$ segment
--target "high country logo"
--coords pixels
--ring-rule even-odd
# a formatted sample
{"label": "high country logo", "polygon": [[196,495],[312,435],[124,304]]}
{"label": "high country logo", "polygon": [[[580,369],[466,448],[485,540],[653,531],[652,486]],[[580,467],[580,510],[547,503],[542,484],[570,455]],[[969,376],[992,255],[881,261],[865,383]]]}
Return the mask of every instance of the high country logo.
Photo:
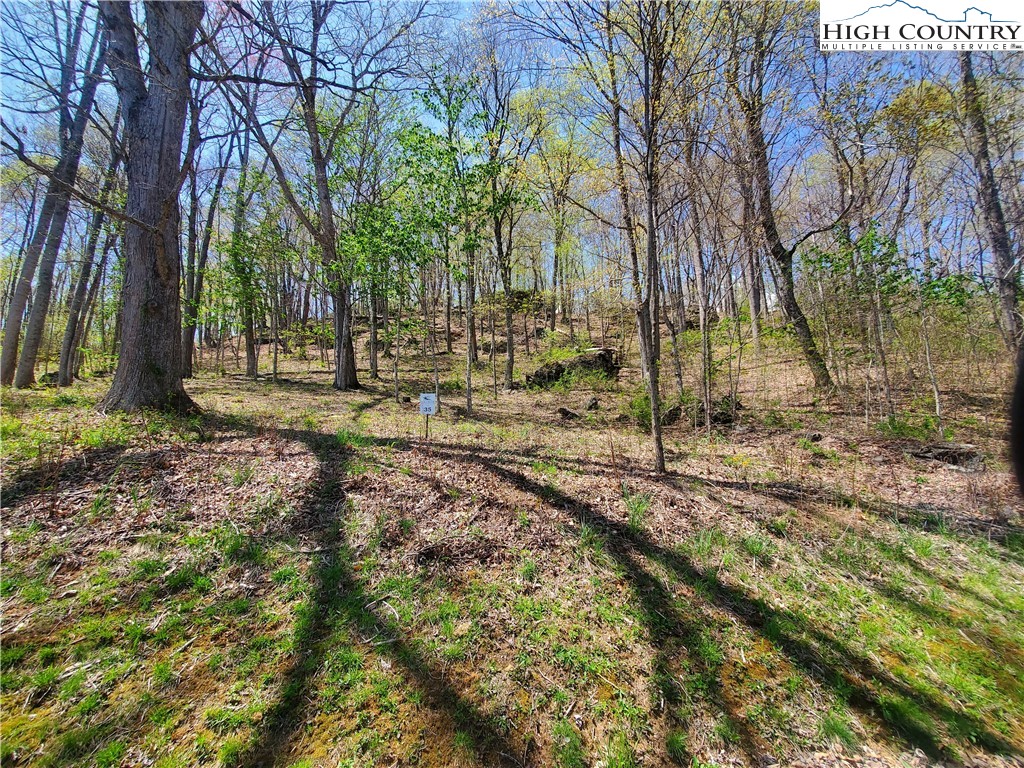
{"label": "high country logo", "polygon": [[984,0],[984,9],[974,6],[965,6],[963,0],[931,0],[926,7],[901,0],[869,5],[863,0],[852,3],[847,0],[821,0],[819,36],[821,51],[964,50],[1024,50],[1024,30],[1016,4],[1005,0]]}

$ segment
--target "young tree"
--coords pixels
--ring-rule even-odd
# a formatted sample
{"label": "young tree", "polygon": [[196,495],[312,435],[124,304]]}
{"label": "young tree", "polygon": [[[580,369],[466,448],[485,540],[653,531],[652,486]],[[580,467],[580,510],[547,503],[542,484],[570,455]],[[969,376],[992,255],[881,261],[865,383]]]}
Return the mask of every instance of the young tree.
{"label": "young tree", "polygon": [[[333,162],[336,144],[349,128],[353,112],[363,100],[401,73],[411,53],[409,32],[425,11],[425,2],[394,6],[313,1],[308,8],[261,3],[252,14],[236,3],[231,5],[243,20],[233,51],[224,45],[215,52],[219,63],[212,78],[224,84],[234,104],[271,162],[286,200],[317,245],[329,279],[334,306],[335,355],[335,388],[343,391],[358,387],[351,324],[351,286],[337,246],[341,233],[336,201],[332,197]],[[297,109],[295,139],[303,141],[312,177],[312,195],[305,194],[306,178],[296,179],[268,132],[269,124],[283,116],[269,113],[256,92],[246,88],[248,83],[289,96]],[[274,72],[270,58],[283,65],[283,72]]]}
{"label": "young tree", "polygon": [[[418,180],[430,193],[433,220],[439,229],[446,270],[465,282],[466,352],[466,396],[467,414],[472,414],[472,372],[478,357],[474,308],[478,277],[478,255],[482,248],[490,185],[490,174],[482,134],[481,115],[472,111],[474,89],[477,84],[473,77],[449,73],[432,78],[420,98],[429,115],[441,125],[438,131],[422,125],[415,133],[417,140],[412,148],[419,169]],[[450,252],[454,249],[462,253],[461,258]]]}
{"label": "young tree", "polygon": [[556,114],[557,105],[573,98],[567,89],[543,92],[544,101],[558,104],[545,104],[552,112],[541,128],[531,157],[534,167],[528,178],[551,225],[553,255],[548,313],[548,329],[555,331],[560,287],[564,293],[561,304],[563,321],[568,320],[571,326],[571,305],[568,294],[568,257],[573,225],[579,220],[580,208],[572,202],[574,194],[578,196],[579,180],[590,166],[590,159],[585,154],[580,135],[580,122],[574,115]]}
{"label": "young tree", "polygon": [[484,117],[490,191],[489,212],[491,220],[496,265],[504,293],[504,309],[506,352],[504,388],[511,391],[514,383],[513,282],[513,258],[515,229],[526,209],[527,185],[524,173],[526,160],[537,138],[540,125],[540,111],[523,97],[526,62],[514,58],[513,46],[498,42],[508,31],[498,27],[496,19],[480,21],[483,28],[482,49],[482,73],[479,86],[479,99]]}
{"label": "young tree", "polygon": [[[76,351],[84,342],[83,334],[84,328],[83,317],[88,311],[86,300],[96,253],[107,216],[102,208],[98,208],[93,211],[88,230],[88,238],[81,266],[77,275],[68,308],[68,317],[61,346],[58,368],[57,385],[63,387],[70,386],[74,380]],[[109,166],[103,180],[98,200],[106,205],[114,190],[123,156],[119,133],[120,114],[115,119],[109,143]]]}
{"label": "young tree", "polygon": [[[662,208],[661,163],[664,148],[670,139],[671,113],[694,96],[690,79],[706,53],[706,34],[690,36],[696,17],[694,4],[664,1],[605,2],[547,4],[514,13],[521,21],[563,47],[574,61],[609,127],[606,137],[613,156],[615,184],[619,195],[622,235],[627,245],[642,367],[651,408],[651,429],[655,472],[665,472],[660,389],[660,285],[661,279],[659,231]],[[697,45],[687,46],[687,39],[698,39]],[[635,184],[641,191],[637,195],[632,172],[635,167]]]}
{"label": "young tree", "polygon": [[[216,163],[212,171],[215,175],[212,188],[207,195],[199,186],[200,169],[198,158],[204,147],[205,142],[195,136],[200,130],[198,117],[205,105],[194,92],[192,107],[192,140],[197,146],[197,162],[190,167],[188,175],[188,202],[187,243],[183,291],[182,356],[182,378],[191,378],[193,374],[193,359],[195,351],[195,340],[211,243],[213,236],[215,218],[217,214],[230,162],[237,146],[241,127],[237,120],[230,123],[227,137],[222,137],[217,147]],[[205,217],[201,217],[201,208],[204,198],[207,205]]]}

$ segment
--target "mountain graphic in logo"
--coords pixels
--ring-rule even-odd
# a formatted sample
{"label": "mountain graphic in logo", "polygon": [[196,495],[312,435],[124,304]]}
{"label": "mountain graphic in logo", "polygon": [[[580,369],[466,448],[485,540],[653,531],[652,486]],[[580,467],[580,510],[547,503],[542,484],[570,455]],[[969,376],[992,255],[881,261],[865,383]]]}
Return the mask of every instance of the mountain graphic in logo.
{"label": "mountain graphic in logo", "polygon": [[918,15],[923,14],[936,22],[956,24],[970,23],[975,24],[990,24],[1013,23],[1009,20],[1001,20],[993,19],[991,13],[972,6],[964,9],[962,18],[956,19],[949,19],[943,18],[922,7],[909,3],[904,0],[895,0],[889,3],[871,6],[862,12],[851,17],[834,20],[838,22],[851,22],[866,16],[870,14],[872,23],[886,23],[889,16],[899,16],[892,21],[900,21]]}

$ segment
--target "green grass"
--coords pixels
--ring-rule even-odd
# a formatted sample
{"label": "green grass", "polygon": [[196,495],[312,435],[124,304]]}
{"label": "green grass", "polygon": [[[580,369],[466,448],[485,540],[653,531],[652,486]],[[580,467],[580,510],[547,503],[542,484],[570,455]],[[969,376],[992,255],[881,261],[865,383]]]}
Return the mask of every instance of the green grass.
{"label": "green grass", "polygon": [[699,530],[688,543],[686,549],[697,558],[702,559],[710,557],[728,544],[728,539],[722,530],[716,526]]}
{"label": "green grass", "polygon": [[622,493],[627,511],[627,524],[630,530],[635,533],[641,533],[645,529],[647,514],[652,503],[652,496],[647,493],[632,492],[624,480],[622,487]]}
{"label": "green grass", "polygon": [[938,424],[933,414],[923,414],[907,412],[887,417],[884,421],[877,424],[876,429],[884,436],[897,439],[912,439],[924,442],[931,440],[950,440],[953,436],[953,430],[947,426],[939,433]]}
{"label": "green grass", "polygon": [[770,540],[760,535],[755,534],[744,537],[743,542],[743,547],[748,554],[755,557],[760,557],[764,558],[771,557],[774,551],[774,546]]}
{"label": "green grass", "polygon": [[231,483],[235,488],[239,488],[245,485],[255,476],[258,466],[258,462],[249,462],[235,468],[231,475]]}
{"label": "green grass", "polygon": [[638,768],[640,764],[628,735],[624,733],[618,733],[611,737],[607,746],[605,759],[608,768]]}
{"label": "green grass", "polygon": [[553,752],[554,764],[560,768],[586,768],[589,764],[580,733],[570,720],[557,720],[552,729]]}
{"label": "green grass", "polygon": [[688,739],[686,733],[681,731],[673,731],[668,736],[666,740],[666,750],[669,756],[676,765],[687,765],[690,758],[688,746]]}
{"label": "green grass", "polygon": [[358,448],[366,448],[371,447],[374,443],[373,438],[356,431],[351,430],[347,428],[340,428],[335,435],[338,444],[342,447],[351,449]]}
{"label": "green grass", "polygon": [[838,452],[833,449],[828,449],[821,446],[807,438],[798,438],[797,444],[800,448],[806,451],[815,457],[833,462],[840,462],[840,457]]}
{"label": "green grass", "polygon": [[[293,765],[491,764],[500,750],[521,756],[527,738],[539,734],[530,759],[552,766],[667,764],[698,766],[743,759],[747,730],[784,763],[806,752],[884,744],[944,761],[1020,743],[1024,711],[1021,541],[966,534],[952,516],[896,522],[856,496],[868,482],[858,462],[835,462],[789,435],[777,435],[778,455],[751,442],[725,453],[726,439],[686,442],[678,473],[663,479],[611,472],[598,440],[574,450],[552,442],[564,433],[497,428],[484,421],[438,419],[436,444],[402,446],[405,412],[390,403],[366,408],[354,429],[333,430],[357,400],[334,394],[293,408],[273,403],[268,389],[266,415],[193,429],[178,421],[128,419],[129,452],[171,450],[175,461],[117,470],[120,452],[91,454],[85,492],[56,519],[46,511],[57,497],[45,486],[5,511],[3,594],[13,624],[26,623],[0,645],[3,762],[65,766],[118,765],[143,753],[165,768],[239,764],[270,730],[281,735]],[[58,468],[54,447],[86,451],[81,431],[104,426],[77,398],[55,408],[52,390],[15,394],[25,406],[4,413],[0,431],[44,446],[28,467]],[[921,492],[921,467],[885,466],[911,492],[940,496],[943,482],[931,472]],[[193,458],[204,481],[183,505],[168,489]],[[642,455],[643,441],[625,427],[609,427],[622,454]],[[300,423],[313,434],[296,441],[251,425]],[[417,560],[427,542],[451,544],[443,560]],[[828,460],[809,481],[793,468],[808,458]],[[196,451],[177,451],[200,428],[209,439]],[[357,479],[348,460],[354,453],[369,475]],[[758,482],[735,482],[756,465]],[[278,462],[279,455],[302,455],[302,462]]]}
{"label": "green grass", "polygon": [[617,390],[618,386],[615,378],[607,375],[603,370],[587,370],[574,368],[565,372],[549,389],[554,392],[566,394],[575,390],[583,390],[603,392],[609,392]]}

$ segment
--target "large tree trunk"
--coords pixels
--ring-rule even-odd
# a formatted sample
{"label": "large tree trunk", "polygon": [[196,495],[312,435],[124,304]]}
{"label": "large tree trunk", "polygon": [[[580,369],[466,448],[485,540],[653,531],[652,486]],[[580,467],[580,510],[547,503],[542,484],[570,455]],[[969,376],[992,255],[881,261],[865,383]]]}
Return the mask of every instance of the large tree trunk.
{"label": "large tree trunk", "polygon": [[973,69],[971,53],[964,51],[959,53],[965,111],[968,125],[968,147],[972,156],[979,183],[979,203],[997,274],[996,281],[1001,313],[1001,319],[1008,348],[1016,354],[1021,345],[1021,321],[1017,309],[1019,270],[1013,259],[1005,216],[990,157],[985,113]]}
{"label": "large tree trunk", "polygon": [[126,168],[128,183],[126,213],[131,219],[124,230],[125,268],[120,331],[120,354],[111,387],[102,404],[106,410],[136,410],[144,407],[183,410],[195,407],[182,385],[181,344],[179,224],[180,214],[177,197],[181,184],[182,142],[189,95],[189,56],[204,9],[203,2],[145,3],[146,23],[148,86],[142,69],[136,32],[129,4],[104,0],[99,10],[110,34],[110,64],[122,107],[128,151]]}

